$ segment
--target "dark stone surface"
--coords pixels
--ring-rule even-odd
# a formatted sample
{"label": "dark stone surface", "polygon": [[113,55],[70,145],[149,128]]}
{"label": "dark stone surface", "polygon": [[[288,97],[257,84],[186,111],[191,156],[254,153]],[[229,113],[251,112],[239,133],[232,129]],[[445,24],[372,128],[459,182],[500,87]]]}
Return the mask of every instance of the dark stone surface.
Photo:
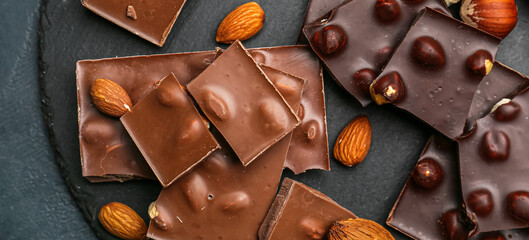
{"label": "dark stone surface", "polygon": [[[148,202],[156,198],[159,187],[151,182],[139,181],[123,184],[115,183],[91,184],[81,177],[77,133],[75,90],[75,62],[80,59],[213,49],[215,31],[222,18],[232,9],[246,1],[229,1],[193,0],[188,2],[163,48],[158,48],[82,8],[79,1],[50,0],[44,11],[41,45],[43,64],[42,86],[45,93],[44,101],[54,144],[57,160],[62,166],[65,179],[87,218],[102,238],[111,238],[99,226],[94,216],[100,206],[108,201],[122,201],[140,210],[140,214],[145,218]],[[5,0],[0,3],[0,9],[11,9],[0,13],[0,23],[8,22],[7,27],[0,25],[0,71],[1,77],[0,132],[0,162],[3,166],[0,171],[0,215],[0,237],[8,239],[90,239],[94,236],[83,220],[67,192],[56,165],[40,109],[37,76],[37,0]],[[371,105],[364,109],[341,89],[326,75],[325,85],[328,110],[328,127],[330,148],[341,129],[358,114],[366,113],[372,122],[374,134],[370,152],[364,163],[354,168],[343,167],[331,159],[331,172],[313,171],[297,176],[285,170],[285,174],[323,192],[361,217],[370,218],[383,224],[431,130],[403,113],[388,107]],[[294,44],[307,0],[260,1],[267,16],[264,28],[256,37],[244,43],[248,47]],[[498,54],[499,60],[525,74],[529,74],[529,62],[522,59],[529,57],[529,1],[518,1],[520,17],[518,26],[502,44]],[[396,234],[397,239],[407,239],[401,235]]]}

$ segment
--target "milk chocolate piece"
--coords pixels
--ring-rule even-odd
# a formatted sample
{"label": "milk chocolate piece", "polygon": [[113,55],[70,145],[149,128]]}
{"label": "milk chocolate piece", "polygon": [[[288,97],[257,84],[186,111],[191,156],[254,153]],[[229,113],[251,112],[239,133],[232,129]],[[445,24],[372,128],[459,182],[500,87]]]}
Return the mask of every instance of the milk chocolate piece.
{"label": "milk chocolate piece", "polygon": [[470,134],[459,139],[459,161],[463,198],[466,204],[467,211],[471,212],[477,223],[479,232],[481,232],[529,227],[529,183],[529,166],[526,161],[529,150],[526,145],[529,140],[528,135],[523,133],[529,128],[529,112],[529,93],[527,89],[511,101],[495,107],[496,110],[478,121],[474,129]]}
{"label": "milk chocolate piece", "polygon": [[[465,213],[461,206],[462,202],[458,169],[456,143],[440,135],[432,135],[422,153],[416,166],[413,171],[419,171],[426,170],[422,164],[426,161],[431,161],[438,164],[442,177],[440,182],[435,186],[431,188],[425,188],[422,184],[412,177],[408,179],[387,220],[387,224],[410,237],[414,239],[427,240],[438,240],[443,238],[444,233],[440,223],[442,215],[453,210]],[[473,225],[460,221],[456,221],[454,228],[463,229],[463,233],[467,238],[473,231]],[[428,175],[432,172],[426,172]]]}
{"label": "milk chocolate piece", "polygon": [[81,0],[83,6],[104,18],[137,35],[161,47],[164,44],[167,37],[186,0],[148,0],[150,1],[138,0],[121,1],[111,0]]}
{"label": "milk chocolate piece", "polygon": [[[499,39],[427,7],[414,24],[391,58],[384,70],[371,86],[372,94],[375,98],[379,97],[412,114],[434,128],[447,137],[454,139],[463,133],[466,121],[475,92],[483,77],[483,76],[476,74],[466,67],[467,59],[479,50],[486,50],[494,57],[499,46]],[[435,63],[442,63],[436,58],[443,58],[442,64],[437,67]],[[398,99],[390,99],[396,95],[398,95]],[[398,80],[400,85],[395,84],[394,80]],[[415,59],[414,55],[423,56]],[[433,46],[439,44],[438,48]],[[377,89],[379,85],[383,87]]]}
{"label": "milk chocolate piece", "polygon": [[178,82],[175,76],[171,73],[161,81],[157,87],[135,104],[131,110],[122,116],[120,120],[162,185],[166,187],[220,147],[209,131],[205,122],[184,89]]}
{"label": "milk chocolate piece", "polygon": [[187,86],[190,93],[210,120],[220,132],[245,166],[249,164],[267,149],[293,130],[300,123],[299,119],[280,94],[239,41],[236,41],[206,69]]}
{"label": "milk chocolate piece", "polygon": [[[214,59],[215,51],[170,54],[78,61],[77,69],[78,103],[82,175],[92,182],[111,181],[122,181],[134,178],[147,178],[156,179],[154,175],[119,120],[102,114],[92,104],[89,93],[91,83],[98,78],[104,78],[111,79],[124,87],[134,104],[153,89],[154,84],[168,74],[173,72],[181,84],[185,85],[204,70]],[[253,57],[259,62],[301,77],[307,80],[306,90],[303,96],[302,103],[305,113],[301,125],[293,131],[293,138],[289,153],[289,159],[301,164],[300,169],[305,166],[317,168],[329,169],[328,150],[324,103],[323,80],[319,61],[306,46],[284,46],[249,50]],[[314,126],[317,130],[317,134],[312,142],[306,141],[303,127]]]}
{"label": "milk chocolate piece", "polygon": [[[450,14],[442,0],[421,1],[417,3],[401,0],[390,1],[397,7],[379,15],[384,16],[395,15],[394,19],[381,19],[376,15],[385,8],[380,6],[377,1],[354,0],[333,10],[328,14],[306,25],[303,30],[313,49],[323,61],[336,81],[351,94],[364,106],[372,102],[368,92],[364,92],[353,77],[359,70],[369,69],[379,74],[393,52],[406,33],[418,13],[425,7],[431,7],[448,14]],[[333,42],[337,40],[342,40],[342,42]]]}
{"label": "milk chocolate piece", "polygon": [[311,239],[322,239],[327,236],[328,229],[337,221],[352,218],[357,218],[354,214],[323,194],[303,184],[288,178],[285,178],[277,195],[264,221],[259,230],[259,239],[290,239],[294,240]]}
{"label": "milk chocolate piece", "polygon": [[[215,152],[192,171],[162,191],[155,204],[157,216],[151,219],[147,236],[156,239],[257,239],[257,232],[272,202],[277,189],[289,146],[290,139],[288,135],[268,149],[251,164],[245,167],[230,149],[227,143],[221,141],[222,149]],[[285,95],[289,105],[296,111],[299,106],[304,81],[269,68],[265,68],[265,72],[269,73],[281,94]],[[295,89],[284,88],[278,85],[285,84]]]}
{"label": "milk chocolate piece", "polygon": [[472,102],[466,123],[465,132],[469,131],[473,128],[475,121],[487,115],[491,110],[494,105],[504,98],[511,98],[516,95],[522,90],[529,86],[529,78],[506,66],[499,62],[495,62],[491,72],[486,76],[478,86]]}

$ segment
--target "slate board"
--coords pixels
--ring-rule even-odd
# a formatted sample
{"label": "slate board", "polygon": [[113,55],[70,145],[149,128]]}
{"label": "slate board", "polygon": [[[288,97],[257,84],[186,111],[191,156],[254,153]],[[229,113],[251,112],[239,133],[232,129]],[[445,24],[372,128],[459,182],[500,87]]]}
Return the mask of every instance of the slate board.
{"label": "slate board", "polygon": [[[126,31],[83,8],[78,0],[44,0],[41,10],[41,24],[39,34],[39,56],[41,95],[44,112],[58,164],[62,172],[65,182],[87,221],[101,239],[115,239],[101,227],[96,217],[101,206],[112,201],[122,202],[139,211],[140,215],[147,221],[148,204],[156,199],[161,188],[156,181],[131,181],[124,183],[105,183],[91,184],[81,176],[78,137],[75,65],[77,60],[124,56],[211,50],[217,46],[226,47],[215,42],[214,38],[218,25],[226,14],[247,0],[188,0],[164,47],[160,48]],[[417,120],[391,107],[371,105],[364,109],[331,79],[326,73],[325,82],[329,143],[330,150],[340,130],[358,114],[367,114],[373,126],[373,138],[370,152],[362,164],[353,168],[344,167],[331,158],[331,172],[315,170],[296,176],[286,169],[282,177],[291,177],[323,192],[359,216],[384,223],[392,207],[432,130]],[[258,0],[266,14],[266,22],[260,33],[244,43],[247,48],[295,44],[308,0]],[[529,74],[529,58],[529,1],[518,1],[520,17],[518,27],[503,42],[497,57],[501,61],[525,74]],[[391,230],[396,239],[409,239],[398,232]]]}

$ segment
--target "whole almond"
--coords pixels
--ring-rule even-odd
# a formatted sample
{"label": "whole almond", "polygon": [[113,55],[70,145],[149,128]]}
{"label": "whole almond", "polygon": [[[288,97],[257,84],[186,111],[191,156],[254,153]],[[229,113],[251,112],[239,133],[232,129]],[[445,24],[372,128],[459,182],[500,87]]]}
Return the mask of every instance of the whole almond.
{"label": "whole almond", "polygon": [[98,216],[99,220],[102,225],[107,231],[120,238],[130,240],[141,240],[146,239],[146,235],[147,229],[146,225],[142,218],[132,209],[126,205],[116,202],[111,202],[102,207],[100,211]]}
{"label": "whole almond", "polygon": [[265,15],[263,9],[255,2],[249,2],[238,7],[226,16],[219,26],[216,36],[216,41],[218,42],[230,44],[231,43],[238,39],[242,41],[246,40],[252,37],[259,32],[263,25],[265,20]]}
{"label": "whole almond", "polygon": [[90,94],[93,102],[96,107],[102,112],[110,116],[116,117],[120,117],[128,111],[130,111],[132,104],[130,98],[125,90],[121,86],[114,82],[110,80],[106,79],[98,79],[93,82],[90,90]]}
{"label": "whole almond", "polygon": [[331,240],[394,240],[394,237],[383,227],[377,223],[370,220],[358,218],[354,219],[351,218],[346,220],[336,222],[330,229],[328,239]]}
{"label": "whole almond", "polygon": [[371,125],[366,115],[360,115],[351,121],[342,131],[339,135],[336,141],[334,148],[334,157],[343,164],[347,166],[355,166],[359,164],[363,161],[366,156],[368,152],[370,147],[372,134],[372,130]]}

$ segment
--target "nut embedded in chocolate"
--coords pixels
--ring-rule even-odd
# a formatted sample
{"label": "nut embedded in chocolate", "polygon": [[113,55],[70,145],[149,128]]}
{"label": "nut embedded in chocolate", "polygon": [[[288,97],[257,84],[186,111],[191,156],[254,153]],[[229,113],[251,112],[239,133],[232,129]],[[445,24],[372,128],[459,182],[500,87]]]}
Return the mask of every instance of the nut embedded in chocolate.
{"label": "nut embedded in chocolate", "polygon": [[376,60],[375,64],[376,68],[380,70],[381,69],[386,65],[389,60],[391,55],[394,51],[394,48],[390,46],[389,46],[378,49],[376,56]]}
{"label": "nut embedded in chocolate", "polygon": [[473,55],[469,56],[466,62],[466,64],[467,68],[471,70],[472,72],[481,76],[486,76],[492,70],[493,64],[493,58],[490,52],[489,52],[485,50],[477,50]]}
{"label": "nut embedded in chocolate", "polygon": [[483,136],[481,142],[481,149],[482,153],[487,160],[500,161],[506,160],[509,156],[510,152],[510,142],[509,138],[505,132],[501,131],[493,130],[488,130]]}
{"label": "nut embedded in chocolate", "polygon": [[360,70],[354,74],[353,79],[353,83],[365,93],[369,96],[369,87],[376,77],[376,73],[371,69],[366,68]]}
{"label": "nut embedded in chocolate", "polygon": [[481,233],[480,236],[479,240],[506,240],[506,238],[501,234],[503,233],[497,232],[490,232],[488,233]]}
{"label": "nut embedded in chocolate", "polygon": [[326,55],[330,55],[341,50],[345,46],[346,42],[346,36],[342,28],[334,25],[324,27],[319,31],[314,34],[313,39],[320,53]]}
{"label": "nut embedded in chocolate", "polygon": [[529,224],[529,193],[524,191],[517,191],[519,192],[514,192],[508,195],[507,200],[508,208],[512,217],[518,220]]}
{"label": "nut embedded in chocolate", "polygon": [[211,115],[215,116],[221,121],[226,121],[230,119],[230,112],[227,104],[225,100],[212,91],[208,90],[205,90],[202,95],[205,106],[204,110],[210,112]]}
{"label": "nut embedded in chocolate", "polygon": [[433,38],[429,36],[424,36],[416,39],[413,44],[412,49],[412,56],[415,61],[421,65],[437,69],[443,66],[445,62],[445,56],[444,51],[442,47],[438,41]]}
{"label": "nut embedded in chocolate", "polygon": [[519,104],[515,102],[511,101],[510,102],[503,104],[496,108],[496,109],[492,114],[492,115],[496,120],[501,121],[509,121],[513,120],[519,115],[521,108]]}
{"label": "nut embedded in chocolate", "polygon": [[377,0],[375,7],[375,15],[377,19],[383,22],[387,22],[392,21],[396,19],[400,16],[401,12],[400,6],[396,0]]}
{"label": "nut embedded in chocolate", "polygon": [[306,236],[309,239],[314,240],[318,240],[323,239],[323,237],[326,231],[326,227],[324,226],[323,222],[313,217],[308,216],[302,220],[301,219],[300,225],[301,229],[305,232]]}
{"label": "nut embedded in chocolate", "polygon": [[127,8],[126,13],[127,17],[131,18],[131,19],[135,20],[137,19],[137,15],[135,10],[133,6],[132,5],[128,5]]}
{"label": "nut embedded in chocolate", "polygon": [[454,210],[449,211],[442,215],[441,219],[439,220],[442,229],[442,233],[445,237],[445,239],[450,240],[467,240],[470,230],[465,224],[461,222],[458,210],[454,208]]}
{"label": "nut embedded in chocolate", "polygon": [[441,182],[443,177],[443,173],[438,163],[434,159],[426,158],[419,161],[415,167],[411,175],[413,180],[417,185],[426,189],[431,189],[437,186]]}
{"label": "nut embedded in chocolate", "polygon": [[405,88],[400,76],[397,72],[392,72],[373,82],[370,87],[370,92],[371,96],[375,102],[379,105],[386,103],[397,103],[401,101],[405,96]]}
{"label": "nut embedded in chocolate", "polygon": [[468,206],[473,212],[479,216],[485,216],[489,214],[492,210],[494,207],[494,202],[492,196],[492,195],[489,190],[483,189],[482,189],[471,192],[469,195],[466,202]]}

